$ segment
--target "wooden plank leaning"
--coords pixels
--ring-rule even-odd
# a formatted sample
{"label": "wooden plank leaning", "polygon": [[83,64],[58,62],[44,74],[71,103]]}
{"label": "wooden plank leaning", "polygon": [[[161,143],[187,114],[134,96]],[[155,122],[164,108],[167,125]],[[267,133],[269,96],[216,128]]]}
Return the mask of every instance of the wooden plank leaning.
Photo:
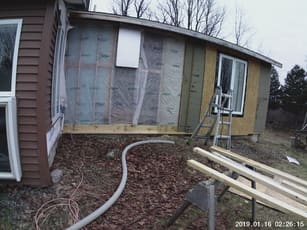
{"label": "wooden plank leaning", "polygon": [[248,186],[229,177],[209,167],[194,160],[188,160],[188,166],[189,166],[203,173],[208,175],[213,178],[217,180],[246,194],[260,201],[269,205],[274,208],[290,215],[296,216],[302,218],[307,219],[307,212],[305,212],[284,202],[273,197],[258,191]]}
{"label": "wooden plank leaning", "polygon": [[262,184],[294,200],[305,205],[307,205],[307,197],[288,188],[275,181],[271,178],[254,171],[248,168],[243,165],[223,156],[217,153],[212,153],[197,147],[192,150],[202,156],[206,157],[211,160],[230,169],[239,174]]}
{"label": "wooden plank leaning", "polygon": [[287,181],[293,182],[294,183],[302,187],[306,187],[305,189],[307,190],[307,181],[304,180],[284,172],[266,165],[248,158],[244,157],[240,155],[230,151],[217,146],[211,146],[209,150],[217,152],[234,160],[245,163],[248,165],[252,166],[258,170],[269,174],[274,176],[278,176],[283,178]]}

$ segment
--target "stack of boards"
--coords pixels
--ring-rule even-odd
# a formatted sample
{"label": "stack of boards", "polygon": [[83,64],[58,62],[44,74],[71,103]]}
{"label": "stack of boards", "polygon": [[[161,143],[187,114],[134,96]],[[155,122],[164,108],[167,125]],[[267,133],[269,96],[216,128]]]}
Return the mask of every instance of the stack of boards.
{"label": "stack of boards", "polygon": [[[199,162],[194,160],[188,160],[188,165],[193,168],[221,182],[230,187],[230,191],[248,199],[254,198],[257,202],[296,217],[307,219],[307,181],[266,165],[242,156],[230,151],[216,146],[212,146],[209,151],[196,147],[193,151],[198,154],[211,160],[231,170],[239,175],[238,179],[234,179]],[[251,181],[256,181],[256,188],[251,188]],[[256,171],[249,168],[253,167]]]}

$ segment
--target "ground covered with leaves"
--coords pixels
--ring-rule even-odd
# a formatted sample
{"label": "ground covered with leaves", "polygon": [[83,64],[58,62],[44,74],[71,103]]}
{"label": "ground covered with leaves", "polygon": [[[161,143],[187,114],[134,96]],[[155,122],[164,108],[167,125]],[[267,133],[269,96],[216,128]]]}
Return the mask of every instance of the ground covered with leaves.
{"label": "ground covered with leaves", "polygon": [[[64,229],[69,226],[75,221],[86,216],[107,201],[116,189],[121,179],[121,152],[128,144],[142,140],[155,139],[174,140],[176,144],[148,144],[135,147],[127,154],[128,174],[128,181],[124,191],[117,202],[102,216],[88,226],[87,229],[165,229],[166,223],[182,202],[186,192],[199,182],[209,178],[187,167],[186,160],[200,158],[192,153],[193,146],[187,145],[184,137],[112,136],[84,135],[64,135],[60,140],[55,160],[51,170],[56,169],[63,170],[63,176],[61,181],[47,188],[33,188],[25,186],[7,185],[0,185],[0,229]],[[250,157],[271,165],[279,165],[288,164],[284,159],[285,149],[288,150],[287,142],[280,141],[276,143],[264,139],[257,145],[241,139],[233,142],[233,149]],[[216,221],[216,229],[234,229],[235,217],[248,219],[250,215],[250,203],[241,198],[236,198],[231,194],[227,194],[217,206]],[[192,206],[191,205],[170,229],[206,229],[207,214]],[[202,161],[221,171],[225,170],[203,159]],[[270,133],[264,138],[278,140],[275,134]],[[194,146],[204,147],[202,142],[193,142]],[[264,216],[269,212],[267,208],[262,211]],[[301,153],[294,152],[295,157],[300,157]],[[304,169],[299,175],[305,174]],[[286,136],[279,139],[284,141]]]}

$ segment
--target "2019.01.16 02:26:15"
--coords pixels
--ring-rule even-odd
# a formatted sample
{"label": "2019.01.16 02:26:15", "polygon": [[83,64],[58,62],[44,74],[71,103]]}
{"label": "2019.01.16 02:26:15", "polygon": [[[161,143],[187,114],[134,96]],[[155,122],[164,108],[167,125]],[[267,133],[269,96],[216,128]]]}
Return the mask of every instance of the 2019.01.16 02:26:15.
{"label": "2019.01.16 02:26:15", "polygon": [[245,227],[251,228],[255,227],[268,228],[274,227],[285,228],[289,228],[296,227],[301,228],[305,226],[304,221],[262,221],[256,221],[252,222],[248,221],[236,221],[235,223],[235,227],[238,228],[247,228]]}

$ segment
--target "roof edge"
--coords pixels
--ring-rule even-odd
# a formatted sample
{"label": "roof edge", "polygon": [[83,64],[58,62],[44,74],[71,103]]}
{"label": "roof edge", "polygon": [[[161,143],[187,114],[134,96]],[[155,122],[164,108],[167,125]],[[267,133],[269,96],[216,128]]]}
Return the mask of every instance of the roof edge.
{"label": "roof edge", "polygon": [[84,11],[80,11],[72,10],[70,12],[70,16],[85,19],[100,20],[116,22],[148,27],[168,31],[187,36],[195,38],[206,41],[235,50],[255,58],[268,63],[277,67],[282,68],[282,64],[279,62],[272,59],[261,54],[246,48],[237,45],[228,41],[221,39],[202,34],[202,33],[190,30],[180,27],[176,27],[171,25],[149,20],[143,19],[138,19],[134,17],[124,16],[107,13],[94,12]]}

